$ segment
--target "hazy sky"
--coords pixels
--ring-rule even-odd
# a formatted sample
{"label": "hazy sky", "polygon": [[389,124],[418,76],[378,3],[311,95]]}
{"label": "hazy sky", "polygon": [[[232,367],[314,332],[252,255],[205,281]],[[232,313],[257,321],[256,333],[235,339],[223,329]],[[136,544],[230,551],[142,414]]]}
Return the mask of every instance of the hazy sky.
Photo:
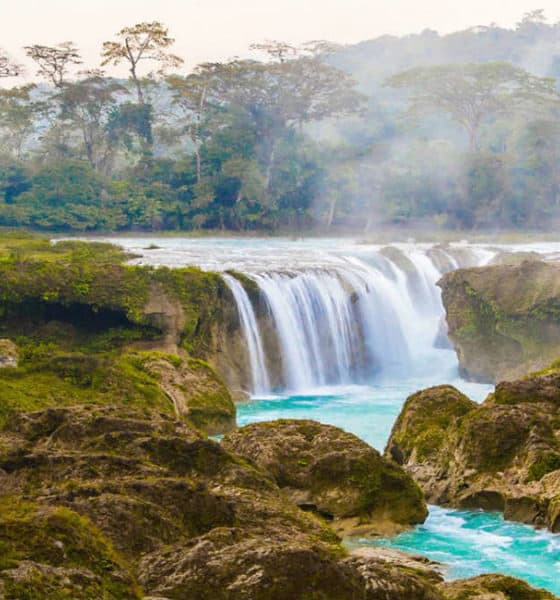
{"label": "hazy sky", "polygon": [[295,43],[317,39],[325,39],[342,43],[352,43],[385,34],[404,34],[418,32],[428,27],[444,33],[476,25],[486,25],[495,22],[503,26],[512,26],[528,11],[543,7],[550,21],[560,20],[560,4],[551,0],[536,0],[537,4],[522,0],[272,0],[0,0],[2,19],[0,23],[0,46],[22,62],[21,46],[33,43],[52,44],[72,39],[79,45],[89,66],[97,66],[101,42],[124,26],[145,20],[161,20],[167,24],[177,41],[175,51],[186,59],[187,67],[202,61],[247,55],[247,46],[252,42],[268,39],[280,39]]}

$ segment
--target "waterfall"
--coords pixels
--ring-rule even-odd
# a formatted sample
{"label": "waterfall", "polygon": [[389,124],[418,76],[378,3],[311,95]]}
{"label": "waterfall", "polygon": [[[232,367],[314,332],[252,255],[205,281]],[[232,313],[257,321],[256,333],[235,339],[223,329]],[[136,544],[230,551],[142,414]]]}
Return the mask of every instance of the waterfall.
{"label": "waterfall", "polygon": [[[263,337],[263,323],[257,319],[249,298],[239,281],[229,275],[223,275],[236,301],[241,326],[250,358],[252,393],[265,393],[277,390],[300,392],[319,387],[372,382],[379,377],[407,376],[437,363],[440,351],[433,346],[443,313],[440,291],[435,284],[444,271],[456,268],[459,262],[453,255],[442,251],[432,256],[422,249],[393,247],[389,253],[376,252],[367,256],[357,253],[349,253],[321,268],[291,267],[282,272],[276,270],[252,272],[249,268],[245,274],[258,284],[265,313],[260,318],[267,320],[267,335]],[[274,373],[267,371],[267,365],[274,367]],[[483,258],[473,256],[473,264]]]}
{"label": "waterfall", "polygon": [[270,390],[270,384],[267,371],[265,364],[265,357],[258,326],[253,307],[245,290],[238,280],[229,274],[224,274],[223,278],[234,296],[239,316],[242,331],[246,341],[250,362],[253,393],[264,393]]}
{"label": "waterfall", "polygon": [[287,389],[299,390],[321,385],[350,382],[353,366],[360,361],[360,346],[350,296],[335,273],[307,271],[293,274],[273,273],[255,275],[254,279],[258,283],[276,330],[284,367],[284,382]]}

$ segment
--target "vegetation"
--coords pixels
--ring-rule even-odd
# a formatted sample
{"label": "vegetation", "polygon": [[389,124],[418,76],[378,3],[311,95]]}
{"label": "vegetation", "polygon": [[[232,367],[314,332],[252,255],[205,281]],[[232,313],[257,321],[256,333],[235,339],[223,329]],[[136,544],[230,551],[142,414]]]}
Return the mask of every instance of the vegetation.
{"label": "vegetation", "polygon": [[[200,429],[221,432],[235,424],[235,409],[228,390],[210,366],[200,359],[207,357],[212,325],[220,315],[222,281],[217,275],[193,269],[157,269],[127,265],[124,260],[130,257],[114,245],[73,242],[51,244],[48,240],[17,234],[3,236],[0,248],[0,356],[18,362],[0,369],[2,400],[0,404],[0,426],[16,411],[77,404],[139,406],[186,417]],[[149,302],[154,296],[169,303],[171,314],[150,313]]]}
{"label": "vegetation", "polygon": [[252,45],[257,58],[200,64],[189,73],[182,70],[182,59],[173,53],[174,40],[164,23],[148,22],[125,27],[102,45],[101,67],[127,66],[131,77],[125,81],[83,63],[78,46],[71,42],[50,46],[34,44],[24,47],[45,83],[17,86],[21,67],[0,51],[0,77],[17,85],[0,89],[0,225],[23,226],[46,231],[200,230],[258,230],[356,228],[371,230],[377,225],[425,225],[431,228],[551,228],[560,214],[560,183],[556,167],[560,153],[559,101],[557,93],[559,24],[549,25],[538,10],[525,16],[513,31],[492,26],[441,36],[430,30],[404,38],[386,37],[343,48],[320,41],[297,48],[278,41]]}

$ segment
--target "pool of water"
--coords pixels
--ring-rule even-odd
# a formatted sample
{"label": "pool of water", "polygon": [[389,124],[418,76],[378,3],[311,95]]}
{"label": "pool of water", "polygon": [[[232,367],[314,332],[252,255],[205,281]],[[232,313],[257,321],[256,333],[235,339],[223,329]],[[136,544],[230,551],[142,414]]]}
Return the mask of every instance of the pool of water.
{"label": "pool of water", "polygon": [[[391,539],[372,540],[357,540],[362,544],[382,545],[417,554],[421,554],[446,564],[445,575],[449,580],[494,572],[506,573],[523,579],[535,586],[545,588],[560,595],[560,536],[517,523],[505,521],[501,514],[478,511],[461,511],[430,506],[430,516],[423,525]],[[413,380],[380,382],[376,385],[314,390],[304,394],[272,396],[254,399],[238,407],[240,425],[279,418],[313,419],[340,427],[357,435],[379,450],[383,450],[393,424],[407,396],[412,392],[439,382],[429,378],[418,378]],[[449,366],[444,359],[442,372],[448,375],[440,378],[453,384],[476,401],[482,401],[491,390],[490,386],[467,383],[448,371]]]}

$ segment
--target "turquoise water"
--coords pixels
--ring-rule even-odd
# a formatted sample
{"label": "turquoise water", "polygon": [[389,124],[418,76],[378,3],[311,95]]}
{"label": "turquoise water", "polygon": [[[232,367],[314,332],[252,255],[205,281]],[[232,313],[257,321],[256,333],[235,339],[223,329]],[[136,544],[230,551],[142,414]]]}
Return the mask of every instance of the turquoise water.
{"label": "turquoise water", "polygon": [[[451,579],[466,577],[492,572],[507,573],[524,579],[534,586],[545,588],[560,595],[560,536],[519,524],[504,521],[500,514],[446,509],[430,506],[430,515],[425,524],[395,538],[375,541],[362,540],[363,544],[379,544],[423,555],[446,564],[446,576]],[[307,418],[338,426],[357,435],[378,449],[382,451],[394,422],[407,396],[414,391],[436,383],[426,378],[399,382],[389,381],[366,387],[362,386],[317,390],[301,395],[257,398],[238,407],[240,424],[283,418]],[[490,390],[489,386],[469,384],[457,378],[450,372],[445,380],[454,384],[474,400],[482,401]]]}

